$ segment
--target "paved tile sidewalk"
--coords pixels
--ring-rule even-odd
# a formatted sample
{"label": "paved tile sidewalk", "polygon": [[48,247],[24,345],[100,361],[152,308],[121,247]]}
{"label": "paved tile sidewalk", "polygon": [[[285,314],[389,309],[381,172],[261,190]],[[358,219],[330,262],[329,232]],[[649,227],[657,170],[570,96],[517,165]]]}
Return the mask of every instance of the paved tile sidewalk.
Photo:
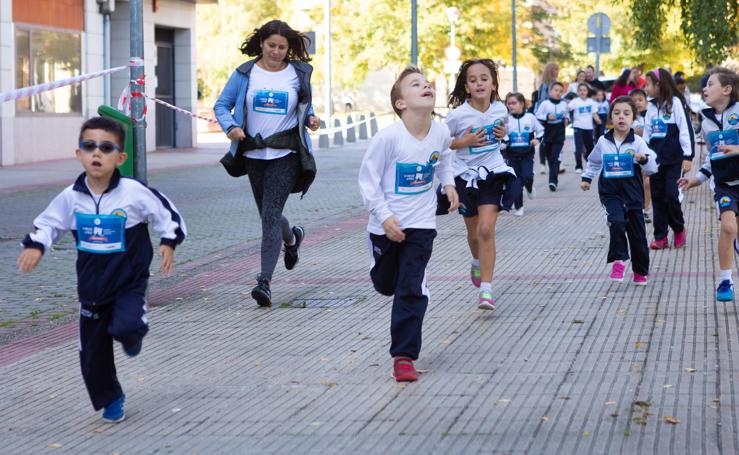
{"label": "paved tile sidewalk", "polygon": [[[501,216],[497,239],[499,251],[494,291],[500,303],[495,313],[479,312],[467,274],[467,249],[463,224],[458,215],[439,217],[439,231],[428,277],[433,299],[426,317],[420,382],[402,387],[389,378],[389,299],[373,292],[367,278],[368,256],[363,210],[345,203],[358,195],[352,185],[359,157],[332,155],[330,177],[293,213],[312,214],[300,265],[291,273],[278,266],[274,285],[276,305],[272,310],[259,309],[248,296],[258,265],[257,244],[252,241],[216,250],[209,236],[193,241],[199,251],[179,267],[184,276],[153,286],[151,300],[168,304],[151,310],[152,328],[140,357],[128,360],[118,349],[119,374],[128,397],[127,422],[117,425],[103,424],[91,409],[78,371],[74,323],[0,347],[0,435],[4,453],[354,453],[739,453],[736,386],[739,382],[739,321],[736,303],[718,304],[713,301],[717,228],[707,186],[689,192],[683,205],[688,222],[688,249],[652,253],[652,276],[647,288],[608,282],[605,255],[608,236],[595,191],[581,193],[574,173],[564,174],[560,192],[550,194],[537,174],[538,198],[526,204],[526,217]],[[193,218],[193,226],[206,227],[216,211]]]}

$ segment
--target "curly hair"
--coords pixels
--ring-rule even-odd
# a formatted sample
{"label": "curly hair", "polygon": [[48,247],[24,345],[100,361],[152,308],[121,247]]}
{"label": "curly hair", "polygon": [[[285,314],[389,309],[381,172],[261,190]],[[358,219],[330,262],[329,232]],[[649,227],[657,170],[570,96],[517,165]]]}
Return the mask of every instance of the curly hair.
{"label": "curly hair", "polygon": [[261,58],[262,54],[261,44],[268,38],[273,35],[278,35],[284,37],[288,42],[288,51],[286,57],[286,61],[293,60],[297,60],[308,63],[311,59],[308,53],[308,47],[310,44],[310,39],[302,33],[293,29],[285,22],[278,20],[272,20],[255,29],[251,35],[240,45],[240,50],[244,55]]}
{"label": "curly hair", "polygon": [[463,104],[469,96],[465,88],[467,80],[467,71],[472,65],[481,64],[487,67],[490,72],[494,86],[490,101],[500,101],[500,97],[498,93],[499,83],[497,67],[494,61],[490,59],[471,59],[464,61],[460,67],[459,74],[456,80],[455,86],[449,97],[448,103],[450,107],[455,108]]}

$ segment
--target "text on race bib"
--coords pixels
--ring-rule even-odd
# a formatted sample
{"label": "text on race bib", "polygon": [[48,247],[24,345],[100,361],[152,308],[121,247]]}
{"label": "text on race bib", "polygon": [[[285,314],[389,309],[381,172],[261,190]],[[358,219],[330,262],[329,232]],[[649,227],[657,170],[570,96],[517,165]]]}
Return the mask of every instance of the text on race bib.
{"label": "text on race bib", "polygon": [[92,253],[103,254],[121,252],[125,252],[125,229],[126,217],[117,215],[107,215],[75,213],[75,217],[77,226],[77,236],[78,240],[77,245],[78,250]]}
{"label": "text on race bib", "polygon": [[260,90],[255,93],[253,100],[253,111],[266,114],[287,115],[288,109],[288,92],[282,91],[264,90]]}
{"label": "text on race bib", "polygon": [[603,176],[606,178],[622,178],[633,177],[634,173],[633,159],[632,155],[628,154],[607,153],[602,155],[603,163]]}

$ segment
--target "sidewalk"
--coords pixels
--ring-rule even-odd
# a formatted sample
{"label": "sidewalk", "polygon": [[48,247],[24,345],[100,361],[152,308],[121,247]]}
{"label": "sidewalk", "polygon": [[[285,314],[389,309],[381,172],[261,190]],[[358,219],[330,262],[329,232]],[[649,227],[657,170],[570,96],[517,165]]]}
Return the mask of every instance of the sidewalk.
{"label": "sidewalk", "polygon": [[[4,453],[358,453],[530,453],[687,453],[694,454],[739,453],[737,385],[739,381],[739,321],[736,303],[718,304],[713,300],[717,227],[707,185],[688,193],[683,204],[688,224],[688,248],[653,252],[649,286],[607,282],[607,231],[595,191],[579,191],[569,141],[566,155],[569,172],[562,176],[559,193],[548,193],[543,176],[536,174],[537,199],[526,203],[524,218],[502,214],[497,229],[498,254],[494,292],[500,301],[495,313],[478,311],[468,272],[468,255],[463,222],[457,214],[441,217],[429,274],[432,301],[426,317],[419,383],[400,385],[390,378],[389,339],[390,298],[376,295],[369,282],[364,210],[356,187],[356,174],[364,145],[318,152],[319,179],[303,201],[291,197],[286,212],[291,221],[305,223],[307,234],[299,266],[288,273],[280,263],[275,275],[273,309],[258,308],[248,295],[259,267],[258,223],[246,180],[229,179],[214,165],[152,174],[152,183],[176,200],[192,235],[177,253],[176,277],[152,280],[150,328],[141,356],[128,360],[118,348],[119,377],[127,396],[127,421],[117,425],[103,424],[91,408],[79,372],[74,321],[0,346],[0,435]],[[11,304],[39,279],[69,292],[63,269],[73,269],[74,250],[68,246],[45,258],[38,275],[23,277],[7,272],[11,285],[3,283],[0,306]],[[23,206],[45,204],[51,189],[3,194],[3,212],[19,219]],[[1,223],[0,258],[6,263],[17,232],[33,218]]]}

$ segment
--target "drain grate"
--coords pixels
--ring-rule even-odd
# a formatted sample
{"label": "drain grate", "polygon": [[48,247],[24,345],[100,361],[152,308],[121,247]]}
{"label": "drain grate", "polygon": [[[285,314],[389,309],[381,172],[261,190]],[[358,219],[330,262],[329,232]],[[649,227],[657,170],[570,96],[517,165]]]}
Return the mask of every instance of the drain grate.
{"label": "drain grate", "polygon": [[291,304],[284,305],[289,308],[342,308],[351,306],[362,301],[364,298],[348,297],[346,298],[316,299],[294,299]]}

